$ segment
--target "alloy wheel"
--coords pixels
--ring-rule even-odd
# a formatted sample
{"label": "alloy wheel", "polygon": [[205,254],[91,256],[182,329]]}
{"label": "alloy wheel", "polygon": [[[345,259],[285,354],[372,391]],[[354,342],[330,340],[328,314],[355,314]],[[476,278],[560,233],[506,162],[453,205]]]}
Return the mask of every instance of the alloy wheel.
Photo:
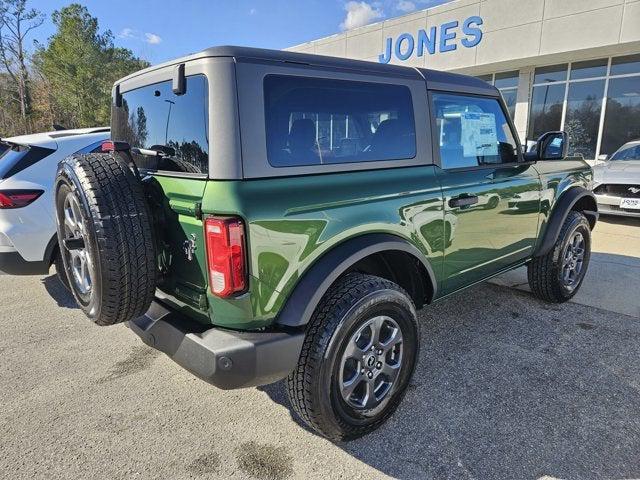
{"label": "alloy wheel", "polygon": [[391,391],[397,380],[402,366],[403,352],[403,339],[402,332],[397,322],[389,316],[376,316],[365,322],[351,337],[346,345],[341,358],[338,381],[340,393],[344,401],[351,407],[357,409],[374,409],[379,407],[389,399]]}
{"label": "alloy wheel", "polygon": [[[92,274],[91,261],[85,244],[86,234],[79,201],[75,193],[69,192],[66,196],[64,202],[64,235],[65,241],[63,247],[71,275],[70,279],[79,294],[83,296],[91,295],[92,287]],[[75,244],[72,249],[69,246],[73,240]]]}
{"label": "alloy wheel", "polygon": [[580,280],[582,271],[584,266],[584,262],[586,247],[585,239],[581,232],[575,230],[567,244],[563,255],[562,268],[562,282],[568,289],[572,290],[576,288]]}

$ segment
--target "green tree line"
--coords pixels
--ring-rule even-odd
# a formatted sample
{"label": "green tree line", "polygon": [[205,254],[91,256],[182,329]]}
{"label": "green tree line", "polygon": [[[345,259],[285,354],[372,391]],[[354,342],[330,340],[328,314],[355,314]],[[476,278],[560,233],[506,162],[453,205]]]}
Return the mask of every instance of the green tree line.
{"label": "green tree line", "polygon": [[[148,62],[136,57],[130,50],[115,46],[113,33],[109,29],[101,33],[97,18],[91,16],[86,7],[78,4],[71,4],[53,13],[49,19],[36,9],[29,7],[28,0],[0,0],[0,137],[51,130],[56,125],[73,128],[104,126],[109,124],[111,88],[117,79],[148,66]],[[34,31],[47,21],[51,21],[55,27],[55,33],[44,43],[35,42],[30,38]]]}

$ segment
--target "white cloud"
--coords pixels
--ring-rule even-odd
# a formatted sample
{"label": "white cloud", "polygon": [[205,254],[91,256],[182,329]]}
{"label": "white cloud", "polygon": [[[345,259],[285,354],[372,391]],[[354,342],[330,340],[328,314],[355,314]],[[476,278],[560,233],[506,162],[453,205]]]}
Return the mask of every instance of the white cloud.
{"label": "white cloud", "polygon": [[151,33],[145,33],[145,39],[146,43],[153,45],[155,45],[161,43],[162,41],[161,37],[155,34]]}
{"label": "white cloud", "polygon": [[345,9],[347,13],[344,20],[340,25],[341,30],[348,30],[366,25],[377,19],[381,18],[385,15],[382,10],[371,5],[363,1],[350,1],[345,4]]}
{"label": "white cloud", "polygon": [[412,1],[406,0],[399,0],[399,1],[396,6],[396,9],[406,13],[414,11],[416,9],[416,5]]}
{"label": "white cloud", "polygon": [[135,33],[133,29],[129,28],[125,28],[121,30],[122,31],[118,34],[118,38],[135,38]]}
{"label": "white cloud", "polygon": [[123,28],[117,36],[117,38],[128,40],[132,40],[137,41],[144,42],[151,45],[156,45],[162,42],[162,38],[158,35],[153,33],[143,33],[139,31],[132,28],[127,27]]}
{"label": "white cloud", "polygon": [[251,8],[249,11],[249,15],[253,15],[257,14],[257,9],[255,8]]}

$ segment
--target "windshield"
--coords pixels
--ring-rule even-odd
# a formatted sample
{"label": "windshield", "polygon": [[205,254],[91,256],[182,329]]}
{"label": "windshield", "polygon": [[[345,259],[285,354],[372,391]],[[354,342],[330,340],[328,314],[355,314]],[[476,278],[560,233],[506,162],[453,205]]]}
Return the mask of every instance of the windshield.
{"label": "windshield", "polygon": [[632,145],[623,147],[612,155],[611,159],[612,161],[619,160],[640,160],[640,144]]}

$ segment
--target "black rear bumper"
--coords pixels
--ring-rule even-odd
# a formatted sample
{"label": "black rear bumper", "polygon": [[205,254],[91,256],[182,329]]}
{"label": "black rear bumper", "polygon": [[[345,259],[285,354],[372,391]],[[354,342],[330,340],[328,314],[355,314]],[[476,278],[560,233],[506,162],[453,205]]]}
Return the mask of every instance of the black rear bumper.
{"label": "black rear bumper", "polygon": [[270,332],[240,332],[217,328],[207,328],[167,308],[156,300],[145,315],[127,324],[148,345],[163,352],[184,368],[200,378],[222,389],[231,389],[258,386],[275,382],[285,377],[295,368],[302,348],[305,333],[297,331],[287,332],[282,331]]}
{"label": "black rear bumper", "polygon": [[11,275],[44,275],[48,273],[50,265],[49,262],[41,261],[27,261],[17,252],[0,252],[0,273]]}

